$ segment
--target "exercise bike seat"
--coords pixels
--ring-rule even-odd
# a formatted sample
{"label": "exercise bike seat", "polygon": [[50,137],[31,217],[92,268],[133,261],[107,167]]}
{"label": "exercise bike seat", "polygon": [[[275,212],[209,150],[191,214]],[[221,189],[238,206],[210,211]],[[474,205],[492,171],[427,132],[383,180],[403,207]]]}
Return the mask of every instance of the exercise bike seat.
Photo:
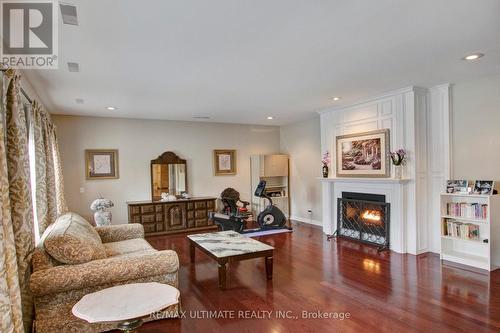
{"label": "exercise bike seat", "polygon": [[219,227],[221,231],[226,231],[233,230],[240,233],[244,230],[245,226],[244,220],[240,217],[222,214],[221,213],[209,212],[209,217],[213,222],[215,224]]}

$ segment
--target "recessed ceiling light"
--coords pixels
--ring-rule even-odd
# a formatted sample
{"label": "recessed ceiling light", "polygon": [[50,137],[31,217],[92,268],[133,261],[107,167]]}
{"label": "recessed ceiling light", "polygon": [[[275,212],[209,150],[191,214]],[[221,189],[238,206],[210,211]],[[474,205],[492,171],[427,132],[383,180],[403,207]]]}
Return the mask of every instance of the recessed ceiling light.
{"label": "recessed ceiling light", "polygon": [[115,107],[111,106],[107,106],[106,109],[112,111],[118,109]]}
{"label": "recessed ceiling light", "polygon": [[275,118],[271,116],[269,116],[268,115],[267,120],[272,120]]}
{"label": "recessed ceiling light", "polygon": [[474,54],[468,55],[463,58],[463,60],[467,60],[469,61],[476,60],[484,56],[485,55],[481,53],[478,53]]}
{"label": "recessed ceiling light", "polygon": [[342,98],[337,96],[335,97],[331,97],[330,100],[337,101],[341,99]]}

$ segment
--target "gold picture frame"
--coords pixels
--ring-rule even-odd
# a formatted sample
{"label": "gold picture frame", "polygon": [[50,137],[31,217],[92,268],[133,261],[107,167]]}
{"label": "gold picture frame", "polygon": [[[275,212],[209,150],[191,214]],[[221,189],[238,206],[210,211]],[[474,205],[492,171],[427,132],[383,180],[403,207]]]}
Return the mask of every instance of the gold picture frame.
{"label": "gold picture frame", "polygon": [[390,178],[391,167],[389,154],[390,148],[390,129],[378,130],[360,133],[338,136],[336,138],[336,177],[353,177],[376,178]]}
{"label": "gold picture frame", "polygon": [[118,149],[86,149],[85,152],[85,170],[87,180],[110,179],[119,179],[118,154]]}
{"label": "gold picture frame", "polygon": [[236,150],[221,149],[213,151],[214,171],[214,176],[236,175],[237,171],[236,166]]}

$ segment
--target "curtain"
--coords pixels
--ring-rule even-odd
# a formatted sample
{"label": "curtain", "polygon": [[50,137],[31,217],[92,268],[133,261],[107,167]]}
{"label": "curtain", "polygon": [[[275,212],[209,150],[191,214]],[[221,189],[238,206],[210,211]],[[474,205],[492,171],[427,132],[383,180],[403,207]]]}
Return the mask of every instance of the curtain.
{"label": "curtain", "polygon": [[[28,333],[31,328],[33,309],[33,304],[29,286],[31,256],[34,248],[33,210],[31,197],[28,146],[28,136],[26,118],[20,95],[20,76],[15,76],[11,79],[6,96],[5,118],[6,128],[6,139],[2,138],[2,143],[6,147],[1,149],[2,171],[1,176],[2,220],[2,249],[4,253],[2,259],[5,264],[0,271],[0,276],[6,276],[11,310],[7,312],[9,325],[5,332],[20,332],[24,329]],[[23,325],[19,320],[19,313],[20,309],[18,299],[20,295]],[[12,268],[14,253],[17,263],[17,272]],[[17,274],[18,285],[12,280],[16,280]]]}
{"label": "curtain", "polygon": [[58,216],[67,211],[64,195],[62,170],[61,165],[57,139],[54,126],[49,115],[38,102],[33,101],[31,111],[31,122],[33,130],[33,135],[35,158],[35,166],[36,182],[35,186],[36,192],[36,211],[39,234],[42,235],[46,228],[55,221]]}
{"label": "curtain", "polygon": [[[2,109],[4,104],[2,98],[2,102],[0,106],[0,225],[0,326],[0,332],[22,332],[24,329],[22,318],[22,313],[21,296],[19,283],[15,241],[14,232],[11,221],[11,211],[9,193],[9,184],[7,166],[5,140],[5,114]],[[1,96],[3,96],[3,83],[4,79],[2,74],[0,85],[0,90]]]}

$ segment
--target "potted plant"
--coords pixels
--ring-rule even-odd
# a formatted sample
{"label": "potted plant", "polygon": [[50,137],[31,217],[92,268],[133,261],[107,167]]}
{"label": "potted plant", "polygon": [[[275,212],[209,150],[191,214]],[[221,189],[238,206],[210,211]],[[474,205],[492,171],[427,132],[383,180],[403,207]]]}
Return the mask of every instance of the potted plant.
{"label": "potted plant", "polygon": [[395,167],[395,174],[394,178],[397,179],[401,179],[402,177],[402,167],[406,164],[407,154],[406,150],[404,149],[399,149],[397,150],[389,153],[392,163]]}
{"label": "potted plant", "polygon": [[328,178],[329,171],[329,167],[328,167],[331,161],[329,152],[327,150],[323,155],[321,163],[322,163],[322,170],[323,178]]}

